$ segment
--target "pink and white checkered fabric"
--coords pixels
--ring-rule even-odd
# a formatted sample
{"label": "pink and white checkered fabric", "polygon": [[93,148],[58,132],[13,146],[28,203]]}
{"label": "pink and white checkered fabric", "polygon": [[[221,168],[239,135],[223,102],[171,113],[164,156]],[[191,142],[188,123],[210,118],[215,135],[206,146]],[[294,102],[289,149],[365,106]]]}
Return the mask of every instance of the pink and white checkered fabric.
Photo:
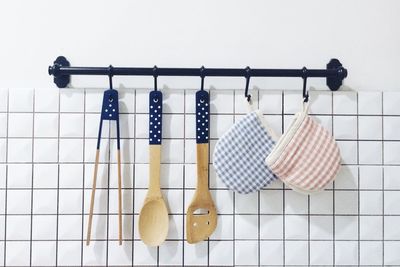
{"label": "pink and white checkered fabric", "polygon": [[340,167],[340,154],[339,149],[334,139],[331,134],[307,114],[308,105],[303,111],[297,114],[293,122],[266,160],[268,167],[286,184],[294,190],[304,193],[308,193],[317,192],[323,190],[336,176]]}

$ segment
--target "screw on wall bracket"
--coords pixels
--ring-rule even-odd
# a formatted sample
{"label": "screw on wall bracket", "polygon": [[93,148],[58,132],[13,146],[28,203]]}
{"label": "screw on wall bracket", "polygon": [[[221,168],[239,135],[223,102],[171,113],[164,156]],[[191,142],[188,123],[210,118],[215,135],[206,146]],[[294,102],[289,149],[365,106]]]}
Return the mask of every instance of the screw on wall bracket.
{"label": "screw on wall bracket", "polygon": [[341,62],[337,59],[331,59],[329,63],[327,65],[327,70],[337,70],[336,75],[336,76],[331,77],[327,77],[326,82],[327,80],[327,86],[331,89],[329,90],[335,91],[339,89],[343,82],[344,78],[348,77],[347,76],[347,71],[344,67],[343,69]]}
{"label": "screw on wall bracket", "polygon": [[59,71],[61,67],[69,67],[70,65],[69,61],[63,56],[60,56],[54,61],[53,66],[49,66],[48,71],[49,75],[53,75],[54,77],[54,82],[57,86],[59,88],[63,88],[67,87],[70,82],[70,75],[61,75],[60,76]]}

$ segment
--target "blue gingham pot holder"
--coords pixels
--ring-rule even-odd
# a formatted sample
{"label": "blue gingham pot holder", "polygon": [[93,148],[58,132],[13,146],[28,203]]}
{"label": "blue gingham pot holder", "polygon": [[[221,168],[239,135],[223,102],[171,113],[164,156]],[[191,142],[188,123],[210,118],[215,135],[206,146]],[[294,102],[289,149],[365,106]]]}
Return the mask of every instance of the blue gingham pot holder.
{"label": "blue gingham pot holder", "polygon": [[249,113],[242,119],[231,127],[217,142],[214,152],[214,165],[217,175],[224,183],[228,188],[236,192],[244,194],[250,193],[261,189],[269,184],[278,178],[272,172],[264,163],[265,159],[270,153],[275,144],[275,140],[270,135],[275,136],[267,127],[262,114],[258,109]]}

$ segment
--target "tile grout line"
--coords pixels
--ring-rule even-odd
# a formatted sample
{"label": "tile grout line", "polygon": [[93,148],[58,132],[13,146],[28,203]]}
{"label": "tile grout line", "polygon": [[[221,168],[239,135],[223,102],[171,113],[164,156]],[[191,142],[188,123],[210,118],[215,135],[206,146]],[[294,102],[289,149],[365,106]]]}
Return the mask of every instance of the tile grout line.
{"label": "tile grout line", "polygon": [[6,255],[7,235],[7,210],[8,202],[7,204],[8,196],[8,144],[9,138],[8,140],[9,132],[9,91],[7,88],[7,113],[6,118],[7,116],[6,128],[7,126],[6,133],[6,172],[5,191],[5,211],[4,222],[5,220],[4,226],[5,224],[4,231],[4,256],[3,254],[4,260],[4,266],[6,266],[6,259],[7,253]]}
{"label": "tile grout line", "polygon": [[[89,161],[85,162],[79,161],[75,161],[73,162],[62,162],[62,164],[90,164],[94,165],[94,162]],[[373,163],[369,164],[359,164],[359,166],[376,166],[381,167],[382,165],[383,164],[376,163],[377,164]],[[178,165],[183,163],[181,162],[170,162],[166,163],[160,163],[163,165]],[[8,163],[16,165],[20,164],[22,165],[25,164],[29,164],[32,162],[10,162]],[[351,163],[347,164],[342,162],[341,166],[353,166],[357,167],[358,165],[355,163]],[[36,164],[48,165],[49,164],[53,164],[56,162],[36,162]],[[392,163],[394,164],[386,164],[383,166],[388,166],[397,167],[400,165],[398,164]],[[105,162],[99,162],[99,165],[106,165],[109,163]],[[135,163],[140,164],[144,165],[149,163],[143,162],[137,162]],[[123,162],[125,163],[120,163],[123,164],[132,164],[135,162]],[[112,165],[116,165],[118,163],[114,162],[111,162],[108,164]],[[369,189],[359,189],[362,191],[366,191]],[[384,189],[387,190],[400,190],[398,189]],[[194,165],[196,163],[189,163],[189,162],[186,164],[190,164]],[[345,188],[343,189],[338,188],[338,190],[346,190]],[[7,162],[0,162],[0,164],[4,164]],[[80,186],[79,188],[75,188],[77,189],[81,189]],[[224,189],[222,188],[215,188],[218,189]],[[356,139],[352,141],[356,142]],[[382,143],[382,140],[378,141]],[[117,188],[115,187],[111,187],[115,189]],[[11,191],[14,188],[10,188]],[[5,188],[0,188],[0,189],[4,189]],[[140,189],[144,189],[142,188],[137,188]],[[333,190],[331,189],[326,189],[329,190]],[[106,189],[108,188],[104,188],[102,189]],[[268,189],[266,190],[270,190],[272,189]]]}
{"label": "tile grout line", "polygon": [[[183,170],[182,185],[183,189],[182,196],[183,194],[182,201],[182,213],[186,212],[185,211],[185,198],[186,178],[186,159],[185,155],[186,149],[186,143],[184,139],[183,146],[183,154],[184,152],[183,159]],[[182,218],[182,266],[185,266],[185,241],[184,243],[185,237],[185,215],[183,215]],[[183,93],[183,100],[184,98],[183,105],[183,112],[184,110],[183,120],[184,124],[183,129],[183,137],[186,138],[186,96],[187,98],[186,90],[184,90]]]}
{"label": "tile grout line", "polygon": [[[283,219],[282,223],[283,227],[283,233],[282,231],[283,236],[282,237],[283,249],[282,253],[283,259],[283,266],[287,265],[286,264],[286,238],[286,232],[285,225],[286,219],[285,215],[286,211],[285,204],[286,206],[286,202],[285,197],[286,199],[285,190],[285,185],[286,184],[282,183],[282,196],[283,206],[282,215]],[[282,107],[281,108],[282,112],[281,127],[281,131],[282,135],[284,133],[285,117],[285,110],[284,106],[285,102],[285,95],[284,91],[281,91],[282,102],[281,103]]]}
{"label": "tile grout line", "polygon": [[[262,191],[258,190],[257,195],[258,200],[257,215],[257,223],[258,231],[257,236],[258,252],[257,250],[258,256],[258,266],[262,265],[261,264],[261,249],[260,251],[261,244],[261,240],[260,242],[261,236],[261,219],[260,212],[261,214],[260,208],[260,204],[261,192]],[[260,94],[259,90],[257,90],[258,98],[258,103],[257,101],[258,107],[259,110],[260,108]]]}
{"label": "tile grout line", "polygon": [[135,226],[135,214],[134,209],[135,205],[136,185],[135,180],[136,182],[136,162],[135,164],[136,158],[136,123],[137,123],[136,119],[137,119],[136,113],[136,109],[137,101],[136,103],[137,90],[134,90],[133,94],[134,100],[133,99],[134,109],[134,115],[133,113],[134,119],[134,123],[133,128],[134,126],[133,133],[134,136],[133,141],[134,146],[133,153],[133,161],[132,176],[133,174],[132,186],[133,190],[132,191],[132,220],[132,255],[131,264],[132,262],[132,267],[134,266],[134,248],[135,244],[134,240]]}
{"label": "tile grout line", "polygon": [[310,233],[310,207],[311,201],[310,194],[308,194],[307,197],[307,258],[308,266],[310,266],[311,262],[311,250]]}
{"label": "tile grout line", "polygon": [[308,253],[308,264],[310,267],[311,261],[311,250],[310,233],[310,195],[308,194],[307,198],[307,202],[308,208],[307,206],[308,211],[307,218],[307,235]]}
{"label": "tile grout line", "polygon": [[[398,242],[400,240],[398,239],[384,239],[386,240],[378,239],[365,239],[362,241],[369,241],[373,242],[378,241],[394,241]],[[301,238],[303,239],[295,238],[286,239],[289,241],[301,241],[306,242],[309,240],[306,238]],[[31,240],[29,239],[9,239],[6,241],[28,242]],[[279,239],[273,238],[262,238],[259,240],[264,241],[280,241]],[[221,242],[226,241],[233,241],[233,239],[209,239],[212,241],[217,241]],[[76,241],[80,242],[80,238],[74,238],[70,239],[62,239],[59,241]],[[238,241],[254,241],[254,238],[239,238]],[[311,239],[311,241],[332,241],[332,240],[328,238],[329,239]],[[357,239],[353,239],[349,238],[350,239],[336,239],[339,241],[357,241]],[[166,239],[166,241],[181,241],[181,239],[179,238],[176,238],[172,239]],[[52,239],[41,239],[39,240],[34,240],[37,241],[55,241]],[[137,238],[135,239],[127,239],[125,240],[134,241],[141,241],[141,239]],[[105,241],[108,239],[102,238],[97,238],[96,241]],[[109,241],[118,241],[118,238],[113,239],[112,237]],[[5,240],[0,240],[0,241],[4,241]],[[49,215],[44,215],[47,216]],[[60,265],[63,266],[65,265]]]}
{"label": "tile grout line", "polygon": [[59,188],[60,168],[60,130],[61,124],[60,120],[61,116],[60,112],[61,108],[60,109],[61,103],[61,94],[59,90],[58,93],[58,110],[57,119],[58,117],[57,125],[58,129],[57,134],[57,192],[56,196],[57,200],[56,211],[56,260],[56,264],[54,265],[58,266],[58,260],[59,240]]}
{"label": "tile grout line", "polygon": [[360,161],[360,149],[359,135],[360,137],[359,131],[360,133],[359,126],[360,123],[359,118],[359,98],[357,92],[356,95],[356,106],[357,112],[356,117],[357,133],[356,137],[357,141],[357,169],[357,200],[358,202],[357,209],[358,231],[358,249],[357,247],[358,253],[357,260],[357,264],[360,265],[360,250],[361,240],[360,242],[361,237],[361,233],[360,228],[361,228],[360,205],[360,166],[359,167]]}
{"label": "tile grout line", "polygon": [[[236,249],[236,228],[236,193],[237,192],[233,191],[233,198],[232,196],[233,204],[233,208],[232,212],[233,218],[233,225],[232,229],[233,233],[233,240],[232,244],[233,248],[232,259],[233,265],[235,265]],[[233,94],[233,102],[234,104],[233,109],[233,113],[235,113],[236,109],[235,106],[236,92],[234,89]],[[233,114],[233,123],[236,123],[236,118],[235,114]]]}
{"label": "tile grout line", "polygon": [[35,89],[33,89],[32,104],[32,143],[31,148],[32,146],[31,157],[31,172],[32,170],[31,177],[31,181],[30,194],[31,192],[30,199],[31,203],[30,204],[30,251],[30,257],[29,262],[30,260],[30,266],[32,266],[32,251],[33,241],[32,243],[33,235],[33,203],[34,199],[33,195],[34,171],[34,146],[35,140],[34,135],[35,121]]}
{"label": "tile grout line", "polygon": [[[400,142],[400,139],[386,139],[384,141],[381,137],[381,139],[364,139],[360,138],[359,141],[368,142],[380,142],[385,141],[397,143]],[[357,139],[345,138],[335,138],[336,141],[341,142],[357,141]],[[145,141],[149,139],[143,137],[133,138],[122,137],[119,139],[124,140],[130,140],[135,139]],[[42,140],[57,140],[57,137],[42,137],[38,136],[40,137],[35,137],[35,139]],[[82,140],[83,137],[75,137],[71,136],[69,137],[62,137],[62,139],[67,140]],[[181,140],[182,140],[182,138],[176,137],[165,137],[164,140],[172,141]],[[26,137],[12,137],[12,139],[17,140],[23,140],[30,139],[32,138]],[[95,141],[98,137],[92,137],[88,136],[90,137],[86,137],[86,139]],[[212,141],[218,141],[219,139],[220,138],[210,137],[209,140]],[[195,138],[189,137],[185,139],[188,140],[195,140]],[[230,116],[243,115],[244,117],[244,114],[236,114],[232,115],[228,115]],[[116,138],[111,136],[110,140],[116,140]],[[0,140],[5,139],[7,139],[4,137],[0,137]],[[374,163],[372,163],[367,163],[364,165],[370,165]],[[94,161],[90,162],[89,160],[88,163],[94,163]],[[284,114],[288,116],[292,116],[293,115]],[[269,115],[263,114],[264,116],[268,116]],[[21,162],[24,163],[30,163],[28,162]],[[47,163],[45,162],[38,162],[41,163]],[[312,115],[311,115],[311,117],[316,117]],[[20,162],[14,162],[17,163],[22,163]],[[4,163],[5,162],[0,162],[0,163]]]}
{"label": "tile grout line", "polygon": [[[332,257],[332,262],[335,267],[336,263],[336,226],[335,221],[336,223],[335,212],[335,206],[336,196],[335,194],[336,190],[335,185],[335,181],[333,181],[332,188],[332,206],[333,210],[332,215],[332,225],[333,223],[332,230],[332,242],[333,240],[332,249],[333,254]],[[330,92],[331,98],[331,122],[332,132],[332,136],[334,136],[334,96],[333,92]]]}
{"label": "tile grout line", "polygon": [[[84,252],[84,232],[85,226],[84,228],[85,218],[85,179],[86,177],[85,172],[86,168],[86,164],[82,164],[83,179],[82,184],[83,185],[82,192],[82,212],[81,225],[82,223],[81,230],[81,254],[80,261],[82,266],[83,266]],[[86,140],[86,100],[87,102],[86,95],[86,88],[83,92],[84,103],[83,110],[83,151],[82,155],[83,157],[83,161],[85,161]]]}
{"label": "tile grout line", "polygon": [[384,166],[385,162],[384,153],[384,125],[384,94],[385,93],[381,92],[381,104],[382,122],[382,126],[381,124],[382,130],[382,266],[384,266],[385,262],[385,252],[384,254],[385,248],[385,198],[385,170]]}
{"label": "tile grout line", "polygon": [[[400,117],[400,114],[392,114],[359,114],[360,117]],[[227,112],[222,112],[220,113],[210,113],[211,116],[230,115],[235,115],[235,114]],[[355,116],[357,113],[337,113],[336,116],[348,117],[349,116]],[[313,116],[330,116],[330,113],[314,113],[310,112],[309,114]],[[64,111],[59,114],[64,114],[79,115],[83,112],[72,112]],[[177,112],[165,112],[164,115],[182,115],[185,113]],[[134,112],[120,112],[119,114],[122,116],[129,115],[134,115]],[[53,111],[46,112],[42,111],[38,111],[37,114],[54,114],[59,112],[51,112]],[[262,114],[266,115],[279,116],[282,114],[280,113],[272,113],[267,112]],[[88,111],[87,114],[90,115],[100,115],[101,112],[94,112]],[[13,111],[12,114],[19,114],[30,113],[30,112]],[[143,112],[137,112],[136,115],[146,115],[149,113]],[[195,115],[195,112],[187,112],[186,115]],[[285,113],[285,115],[295,115],[295,113]],[[236,115],[246,115],[246,113],[237,113]],[[4,114],[8,112],[0,112],[0,114]]]}
{"label": "tile grout line", "polygon": [[[288,216],[307,216],[307,213],[289,213],[285,215]],[[82,213],[61,213],[58,215],[66,215],[71,216],[75,215],[78,216],[82,216]],[[37,213],[34,215],[48,216],[53,215],[54,217],[57,213]],[[270,216],[281,215],[283,214],[273,213],[260,213],[260,215],[265,216]],[[330,214],[326,214],[317,213],[313,214],[310,214],[310,216],[333,216]],[[247,215],[258,215],[255,213],[236,213],[236,215],[244,216]],[[397,214],[385,214],[385,216],[390,217],[400,217],[400,215],[396,213]],[[375,213],[373,214],[363,214],[362,216],[366,217],[370,217],[377,216]],[[350,216],[356,216],[353,214],[339,214],[339,216],[347,217]],[[218,213],[218,215],[225,216],[233,215],[234,214],[228,213]],[[7,215],[18,216],[26,216],[26,214],[13,214],[11,213]],[[108,214],[104,212],[102,213],[93,213],[93,215],[106,215]],[[185,215],[185,213],[170,213],[170,215]],[[118,215],[118,213],[108,213],[111,215]],[[128,215],[131,213],[123,213],[123,215]],[[88,216],[88,213],[83,214]],[[135,215],[140,215],[137,213],[135,213]],[[213,238],[209,240],[216,240]],[[81,238],[80,238],[76,240],[81,240]],[[187,189],[193,191],[195,190]],[[0,239],[0,240],[4,240],[5,239]],[[396,193],[398,192],[400,191],[396,191]],[[112,239],[111,237],[110,240]]]}
{"label": "tile grout line", "polygon": [[[360,189],[360,192],[382,192],[382,189]],[[25,187],[19,187],[17,188],[8,188],[7,191],[24,190],[28,190],[31,188]],[[162,190],[182,190],[182,187],[161,187]],[[355,191],[354,189],[346,188],[338,188],[334,191],[341,192]],[[38,187],[35,189],[42,190],[57,190],[57,187]],[[60,190],[81,190],[81,187],[64,187]],[[275,188],[265,188],[260,191],[278,191],[283,189]],[[400,192],[400,189],[385,189],[384,192]],[[228,189],[222,188],[214,188],[211,190],[218,191],[228,191]],[[146,190],[146,188],[141,187],[137,187],[136,190]],[[334,190],[328,188],[324,190],[327,192],[331,192]],[[132,190],[134,188],[128,187],[121,190]],[[106,190],[108,188],[102,187],[98,187],[98,189]],[[286,187],[285,191],[291,191],[292,189]],[[119,188],[114,187],[110,187],[110,189],[116,190]],[[188,190],[196,190],[193,188],[187,187]],[[243,212],[240,214],[254,214],[250,213]],[[85,187],[86,191],[92,188]],[[298,213],[303,215],[307,215],[307,213]],[[83,213],[75,213],[74,214],[80,215]],[[5,188],[0,188],[1,190],[5,191]],[[96,212],[93,214],[97,214],[100,212]],[[378,167],[382,167],[379,164]],[[85,214],[89,214],[86,211]],[[310,215],[316,215],[311,213]],[[267,214],[261,214],[264,215],[269,215]],[[127,163],[122,163],[125,165]],[[393,167],[392,165],[388,167]],[[1,216],[5,214],[0,214]],[[18,215],[17,213],[13,215]],[[126,213],[128,212],[123,212]]]}

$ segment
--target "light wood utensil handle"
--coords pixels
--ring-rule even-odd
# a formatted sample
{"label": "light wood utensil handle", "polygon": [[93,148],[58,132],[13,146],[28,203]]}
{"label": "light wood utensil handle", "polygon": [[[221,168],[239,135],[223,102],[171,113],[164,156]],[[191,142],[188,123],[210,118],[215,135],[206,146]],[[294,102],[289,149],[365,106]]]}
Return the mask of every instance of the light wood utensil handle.
{"label": "light wood utensil handle", "polygon": [[148,189],[147,198],[159,197],[163,197],[162,196],[160,188],[160,175],[161,153],[161,145],[149,145],[149,175],[150,173],[149,185]]}
{"label": "light wood utensil handle", "polygon": [[91,239],[92,222],[93,216],[94,203],[97,179],[98,166],[99,158],[99,149],[97,149],[96,152],[95,162],[93,180],[92,185],[91,198],[89,216],[88,221],[87,238],[86,243],[87,247],[90,243]]}
{"label": "light wood utensil handle", "polygon": [[122,187],[121,168],[121,160],[120,151],[118,148],[117,153],[117,159],[118,177],[118,215],[119,221],[118,225],[119,233],[119,245],[122,245]]}
{"label": "light wood utensil handle", "polygon": [[197,144],[196,150],[197,156],[197,184],[196,191],[198,191],[200,195],[200,196],[205,193],[209,192],[208,179],[208,172],[209,166],[208,162],[209,158],[209,146],[208,142],[203,144]]}

